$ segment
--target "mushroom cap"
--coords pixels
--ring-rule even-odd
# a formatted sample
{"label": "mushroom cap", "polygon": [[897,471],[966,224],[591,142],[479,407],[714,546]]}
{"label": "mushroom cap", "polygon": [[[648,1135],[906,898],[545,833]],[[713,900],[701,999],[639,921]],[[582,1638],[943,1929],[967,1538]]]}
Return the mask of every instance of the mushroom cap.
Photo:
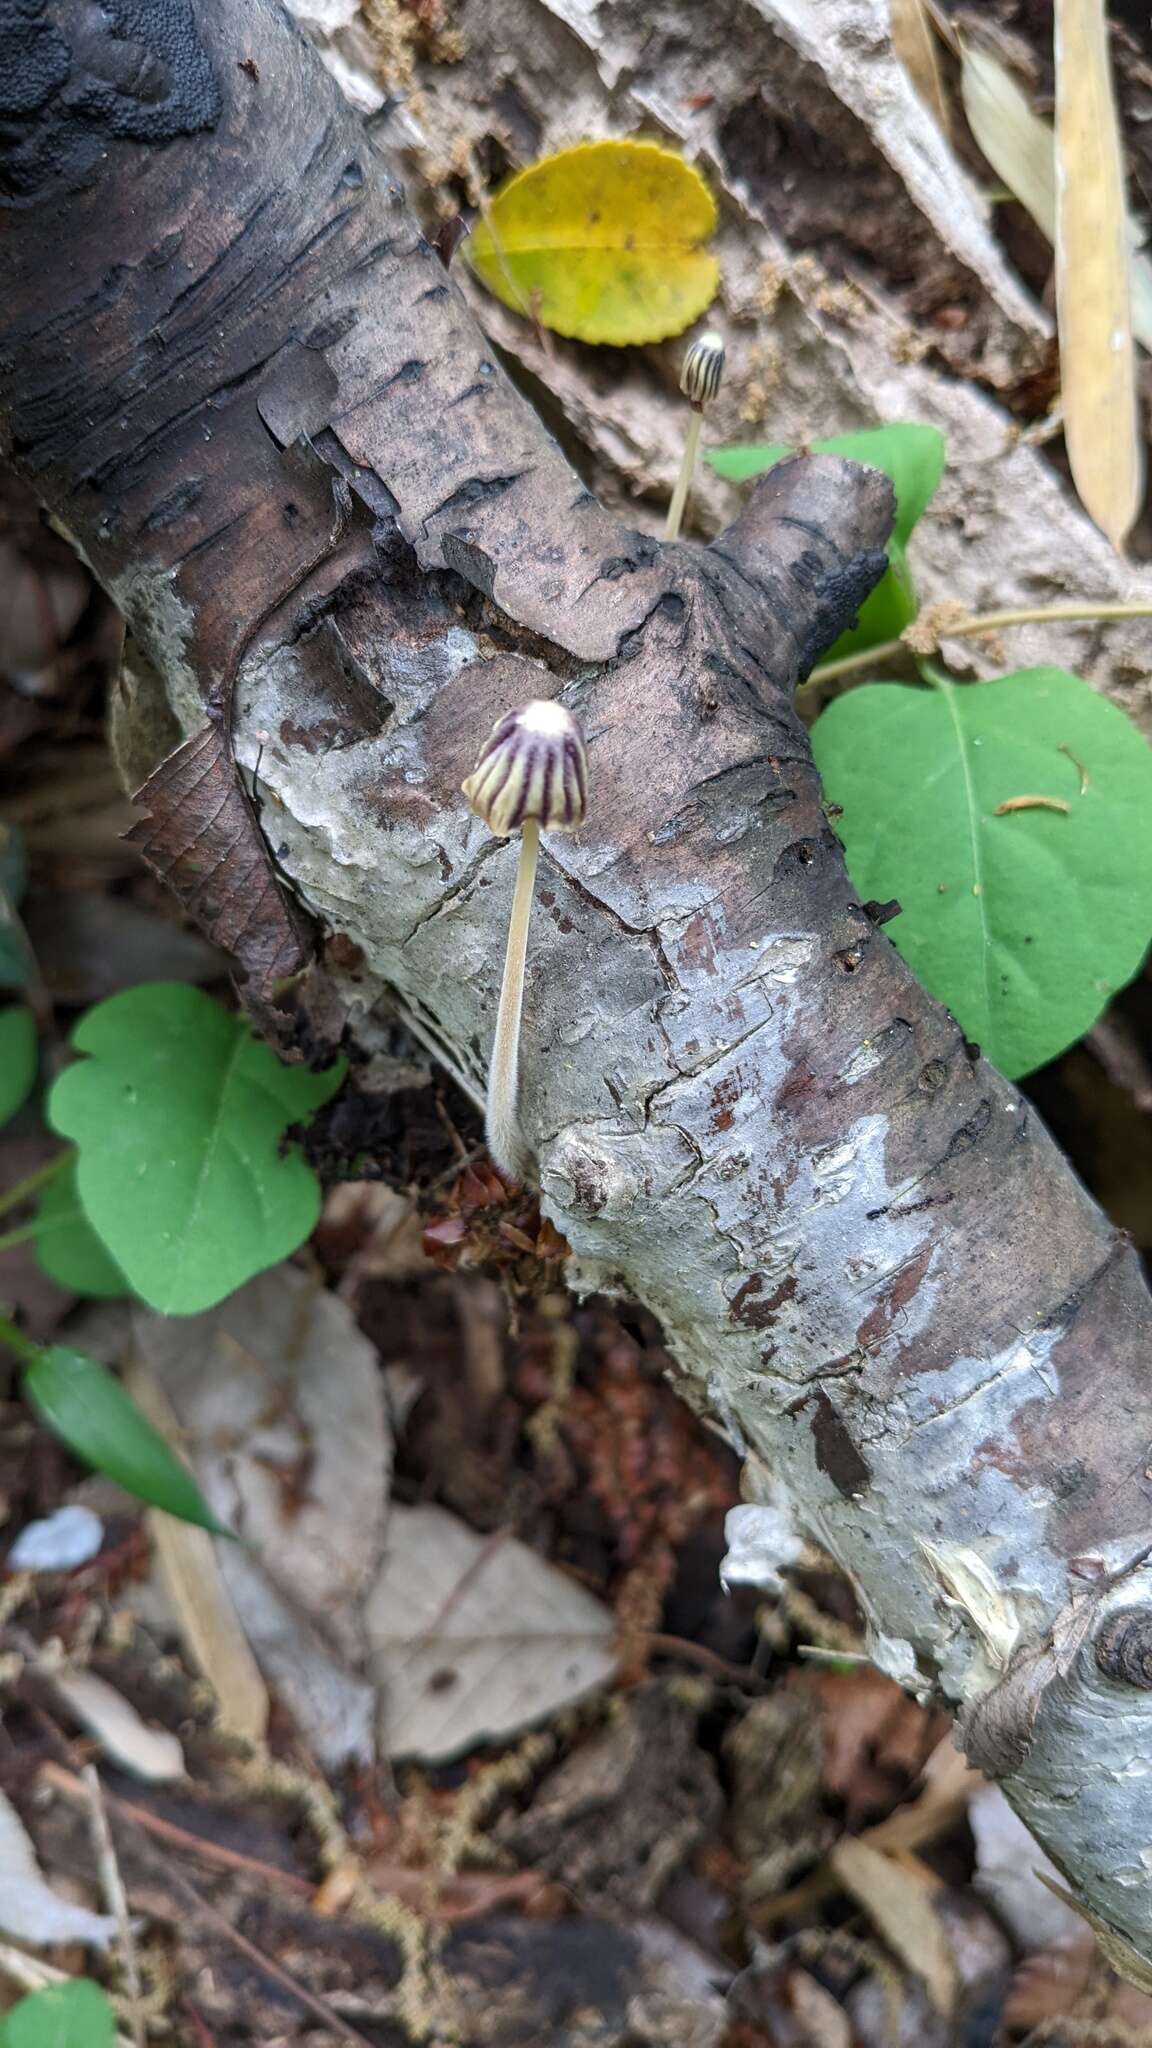
{"label": "mushroom cap", "polygon": [[575,830],[584,822],[587,791],[587,758],[580,724],[564,706],[553,700],[536,700],[502,717],[493,727],[479,755],[475,770],[461,786],[470,806],[496,836],[506,838],[534,818],[545,831]]}
{"label": "mushroom cap", "polygon": [[721,336],[713,331],[706,331],[687,349],[681,369],[680,388],[697,410],[716,397],[722,378],[725,360],[725,347]]}

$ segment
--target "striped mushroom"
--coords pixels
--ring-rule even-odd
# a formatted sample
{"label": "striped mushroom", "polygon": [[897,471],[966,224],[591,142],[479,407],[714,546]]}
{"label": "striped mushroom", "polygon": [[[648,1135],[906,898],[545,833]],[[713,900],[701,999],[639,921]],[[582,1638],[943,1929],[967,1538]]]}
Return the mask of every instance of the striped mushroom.
{"label": "striped mushroom", "polygon": [[580,725],[564,706],[553,700],[536,700],[502,717],[492,729],[473,771],[461,787],[470,807],[498,838],[521,832],[521,842],[490,1067],[486,1107],[486,1134],[491,1156],[503,1171],[521,1180],[531,1171],[535,1153],[523,1134],[519,1111],[519,1050],[528,934],[541,831],[573,831],[584,822],[587,787],[587,759]]}
{"label": "striped mushroom", "polygon": [[665,541],[677,540],[695,466],[704,406],[717,396],[723,374],[725,353],[722,337],[709,330],[688,348],[681,369],[680,388],[689,401],[692,411],[679,474],[668,510],[664,534]]}

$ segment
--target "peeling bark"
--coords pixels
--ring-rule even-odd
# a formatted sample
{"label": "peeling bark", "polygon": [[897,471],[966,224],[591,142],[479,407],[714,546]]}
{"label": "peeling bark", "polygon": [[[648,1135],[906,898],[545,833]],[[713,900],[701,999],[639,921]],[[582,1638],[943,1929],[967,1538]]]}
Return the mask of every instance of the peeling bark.
{"label": "peeling bark", "polygon": [[[1131,1639],[1149,1610],[1150,1314],[1135,1256],[1080,1188],[1033,1112],[915,982],[848,883],[790,691],[878,575],[892,506],[882,478],[824,458],[782,465],[710,548],[657,546],[598,507],[508,384],[355,118],[272,0],[118,0],[98,37],[82,0],[62,0],[41,37],[64,42],[70,65],[30,60],[0,260],[4,330],[0,396],[9,454],[121,604],[150,667],[118,714],[136,755],[174,713],[193,742],[253,624],[283,598],[240,668],[233,717],[240,758],[259,774],[275,854],[316,916],[363,960],[346,992],[356,1018],[385,989],[474,1092],[482,1089],[516,851],[487,837],[457,793],[492,720],[527,697],[562,693],[588,732],[593,794],[587,831],[546,845],[529,967],[523,1080],[547,1209],[574,1245],[583,1284],[627,1288],[662,1317],[687,1397],[723,1418],[776,1514],[784,1507],[854,1575],[887,1665],[926,1673],[963,1712],[966,1736],[1100,1920],[1152,1956],[1152,1709],[1140,1659],[1115,1654],[1117,1614]],[[360,514],[322,562],[336,476],[351,486]]]}
{"label": "peeling bark", "polygon": [[[924,601],[955,600],[976,611],[1065,600],[1152,598],[1152,569],[1117,558],[1042,450],[1021,437],[1019,424],[1057,396],[1052,322],[1006,262],[982,188],[996,181],[963,172],[893,56],[886,0],[547,0],[458,0],[452,15],[467,48],[464,63],[427,69],[379,124],[429,222],[450,199],[443,182],[465,136],[478,164],[521,164],[588,135],[644,135],[669,142],[696,162],[719,199],[722,294],[707,316],[728,344],[725,383],[707,428],[715,443],[811,439],[898,418],[933,422],[948,436],[948,469],[933,504],[913,535],[910,558]],[[597,496],[657,531],[673,481],[680,442],[675,349],[629,352],[619,361],[552,337],[546,354],[531,327],[463,279],[485,329],[540,393]],[[1034,624],[995,642],[953,641],[946,650],[959,675],[1058,661],[1086,676],[1152,735],[1146,620],[1119,626]],[[702,473],[691,511],[705,535],[732,517],[739,499],[732,487]],[[1138,152],[1142,128],[1132,121],[1128,138]]]}

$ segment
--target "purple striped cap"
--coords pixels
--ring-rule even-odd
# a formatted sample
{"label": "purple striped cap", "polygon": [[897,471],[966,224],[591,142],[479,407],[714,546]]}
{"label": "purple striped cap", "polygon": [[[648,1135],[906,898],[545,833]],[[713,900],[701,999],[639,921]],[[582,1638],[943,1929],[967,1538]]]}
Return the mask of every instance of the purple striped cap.
{"label": "purple striped cap", "polygon": [[495,724],[479,756],[476,767],[461,787],[471,808],[497,837],[508,837],[533,818],[546,831],[576,830],[584,822],[587,791],[587,759],[581,728],[571,713],[555,700],[536,700],[506,715]]}

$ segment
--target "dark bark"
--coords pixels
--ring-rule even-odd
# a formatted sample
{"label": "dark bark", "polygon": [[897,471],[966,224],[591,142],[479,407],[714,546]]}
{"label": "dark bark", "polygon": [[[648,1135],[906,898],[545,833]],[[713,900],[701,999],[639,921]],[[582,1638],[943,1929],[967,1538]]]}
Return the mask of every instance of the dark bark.
{"label": "dark bark", "polygon": [[[211,827],[225,887],[196,908],[239,952],[263,1006],[298,960],[293,927],[250,809],[229,784],[229,733],[285,804],[286,864],[329,926],[354,939],[420,1029],[477,1085],[492,1025],[507,865],[464,813],[458,789],[492,720],[518,701],[562,691],[589,732],[593,813],[580,841],[548,850],[528,1014],[526,1107],[547,1201],[592,1281],[620,1280],[662,1315],[691,1394],[772,1467],[772,1487],[856,1575],[890,1668],[921,1662],[967,1710],[972,1739],[1099,1915],[1149,1946],[1152,1790],[1124,1766],[1148,1746],[1150,1703],[1092,1651],[1111,1609],[1147,1603],[1148,1464],[1152,1319],[1135,1257],[1079,1187],[1035,1116],[917,984],[849,886],[790,691],[880,573],[892,502],[875,473],[824,458],[782,465],[711,548],[664,548],[616,523],[588,496],[505,379],[363,132],[272,0],[116,0],[99,35],[80,0],[14,38],[11,203],[0,251],[4,335],[0,395],[8,452],[122,606],[190,738],[149,786],[151,852],[192,901],[197,835]],[[349,484],[359,510],[333,541],[334,480]],[[261,915],[246,921],[234,897],[238,860]]]}

